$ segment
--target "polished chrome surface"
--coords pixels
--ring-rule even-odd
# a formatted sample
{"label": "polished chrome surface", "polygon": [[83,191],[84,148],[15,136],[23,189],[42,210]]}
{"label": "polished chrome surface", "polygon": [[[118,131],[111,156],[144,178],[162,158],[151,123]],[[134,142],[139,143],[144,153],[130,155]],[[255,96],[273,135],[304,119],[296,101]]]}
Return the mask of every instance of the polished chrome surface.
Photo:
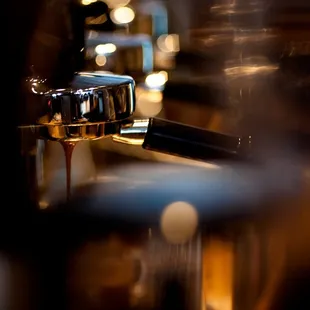
{"label": "polished chrome surface", "polygon": [[145,136],[147,132],[149,121],[148,119],[138,119],[131,122],[123,125],[120,130],[119,134],[113,135],[113,141],[132,145],[142,145],[144,141]]}
{"label": "polished chrome surface", "polygon": [[30,99],[32,104],[38,104],[37,108],[36,123],[23,124],[20,128],[31,127],[34,132],[42,138],[57,140],[73,140],[94,139],[113,134],[119,131],[119,121],[125,120],[132,115],[135,109],[135,95],[134,90],[135,84],[133,79],[128,76],[122,76],[104,73],[81,72],[76,74],[70,86],[62,89],[50,89],[48,88],[46,79],[36,78],[30,78],[26,80],[27,86],[31,93]]}
{"label": "polished chrome surface", "polygon": [[111,74],[104,74],[89,72],[81,72],[76,74],[70,86],[66,88],[54,89],[48,89],[45,85],[46,80],[34,78],[26,79],[32,93],[38,96],[40,96],[45,105],[46,113],[37,119],[37,123],[44,125],[62,125],[85,124],[100,122],[115,121],[123,120],[131,116],[135,108],[134,87],[134,80],[128,76],[122,76]]}
{"label": "polished chrome surface", "polygon": [[76,75],[70,88],[51,90],[47,91],[44,95],[47,101],[48,106],[51,110],[44,117],[39,119],[39,124],[50,124],[48,125],[61,124],[68,125],[73,124],[102,122],[123,120],[131,116],[134,110],[134,82],[132,78],[127,76],[123,76],[94,73],[82,72]]}
{"label": "polished chrome surface", "polygon": [[87,122],[88,123],[76,124],[65,125],[59,124],[52,124],[23,126],[19,126],[19,130],[23,136],[27,133],[30,134],[39,139],[43,139],[57,141],[71,141],[94,140],[110,136],[119,132],[121,126],[119,122],[113,122],[107,123],[97,122],[93,123]]}

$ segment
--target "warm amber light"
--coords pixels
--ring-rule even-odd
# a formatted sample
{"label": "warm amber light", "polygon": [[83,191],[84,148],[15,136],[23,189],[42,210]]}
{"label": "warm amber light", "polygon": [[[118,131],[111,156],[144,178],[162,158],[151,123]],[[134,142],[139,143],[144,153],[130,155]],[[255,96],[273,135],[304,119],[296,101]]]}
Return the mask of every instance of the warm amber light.
{"label": "warm amber light", "polygon": [[237,66],[228,68],[224,70],[225,74],[228,76],[236,76],[253,75],[259,73],[269,73],[278,69],[278,66],[266,65],[244,65],[242,66]]}
{"label": "warm amber light", "polygon": [[162,103],[163,97],[163,95],[161,91],[155,90],[150,90],[146,91],[142,91],[139,95],[137,99],[136,107],[136,111],[144,117],[154,117],[160,113],[162,109],[163,105]]}
{"label": "warm amber light", "polygon": [[82,5],[88,5],[97,1],[98,0],[81,0]]}
{"label": "warm amber light", "polygon": [[96,46],[95,51],[98,55],[103,55],[110,54],[116,51],[116,47],[115,45],[111,43],[106,43],[108,44],[100,44]]}
{"label": "warm amber light", "polygon": [[47,201],[43,200],[41,201],[39,201],[39,205],[40,209],[43,209],[41,210],[46,209],[49,207],[49,203]]}
{"label": "warm amber light", "polygon": [[107,60],[105,56],[103,55],[97,55],[95,59],[96,64],[99,66],[104,66],[106,64]]}
{"label": "warm amber light", "polygon": [[180,51],[179,40],[179,36],[176,34],[168,34],[170,35],[165,34],[160,36],[159,36],[157,40],[157,45],[159,49],[163,52],[170,53],[175,53]]}
{"label": "warm amber light", "polygon": [[110,15],[110,16],[112,20],[115,24],[127,24],[131,22],[132,22],[135,17],[135,12],[129,7],[120,7],[113,9]]}
{"label": "warm amber light", "polygon": [[203,263],[202,282],[202,301],[205,308],[207,306],[210,309],[233,310],[233,280],[234,248],[232,242],[226,241],[212,237],[213,238],[207,240],[204,246],[202,258]]}
{"label": "warm amber light", "polygon": [[150,88],[160,88],[164,86],[168,79],[168,73],[165,71],[161,71],[157,73],[152,73],[147,76],[145,80],[145,84]]}

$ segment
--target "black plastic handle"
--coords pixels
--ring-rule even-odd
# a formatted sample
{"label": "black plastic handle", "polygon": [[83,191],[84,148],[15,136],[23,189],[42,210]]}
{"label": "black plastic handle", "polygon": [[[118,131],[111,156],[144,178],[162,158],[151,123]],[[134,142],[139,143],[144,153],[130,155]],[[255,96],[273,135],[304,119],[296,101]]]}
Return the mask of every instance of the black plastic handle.
{"label": "black plastic handle", "polygon": [[144,140],[143,147],[145,149],[178,156],[206,161],[223,159],[228,160],[242,160],[249,157],[249,153],[251,141],[249,138],[243,138],[210,131],[162,119],[152,118],[149,121],[148,129]]}

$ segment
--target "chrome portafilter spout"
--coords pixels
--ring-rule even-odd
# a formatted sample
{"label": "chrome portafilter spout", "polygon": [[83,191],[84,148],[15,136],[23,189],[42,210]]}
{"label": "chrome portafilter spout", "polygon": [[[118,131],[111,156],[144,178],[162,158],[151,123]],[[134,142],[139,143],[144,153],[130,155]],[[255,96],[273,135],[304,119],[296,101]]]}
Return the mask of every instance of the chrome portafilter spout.
{"label": "chrome portafilter spout", "polygon": [[38,114],[36,124],[24,125],[19,128],[31,127],[37,138],[62,142],[75,142],[83,140],[94,140],[106,137],[112,137],[114,141],[129,144],[141,145],[146,149],[199,160],[240,159],[248,155],[251,140],[209,131],[202,129],[181,124],[162,119],[154,118],[142,120],[132,118],[135,108],[135,83],[131,77],[117,75],[86,72],[76,74],[69,88],[63,89],[44,89],[44,81],[33,79],[27,81],[29,90],[37,105]]}

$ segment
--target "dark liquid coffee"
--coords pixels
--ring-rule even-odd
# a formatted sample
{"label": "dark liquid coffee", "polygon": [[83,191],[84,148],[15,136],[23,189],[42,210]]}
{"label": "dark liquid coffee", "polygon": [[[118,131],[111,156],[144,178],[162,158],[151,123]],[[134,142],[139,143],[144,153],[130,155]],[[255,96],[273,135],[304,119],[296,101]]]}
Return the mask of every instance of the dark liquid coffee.
{"label": "dark liquid coffee", "polygon": [[71,196],[71,167],[72,157],[73,151],[77,143],[77,141],[62,141],[61,144],[63,147],[65,153],[66,169],[66,189],[67,201],[69,201]]}

